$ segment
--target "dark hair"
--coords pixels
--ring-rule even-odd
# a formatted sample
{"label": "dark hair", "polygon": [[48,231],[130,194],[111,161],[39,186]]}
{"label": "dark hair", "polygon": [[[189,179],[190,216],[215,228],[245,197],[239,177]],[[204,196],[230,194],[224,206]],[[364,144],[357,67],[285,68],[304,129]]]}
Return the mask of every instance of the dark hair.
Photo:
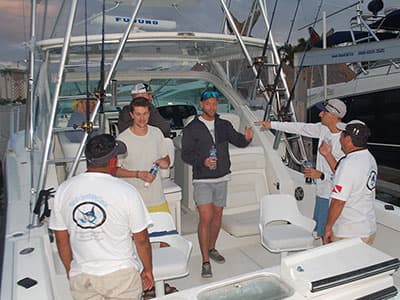
{"label": "dark hair", "polygon": [[150,112],[151,103],[146,98],[142,97],[138,97],[136,98],[135,98],[131,101],[129,106],[130,110],[130,112],[133,112],[134,108],[137,107],[147,107],[149,110]]}
{"label": "dark hair", "polygon": [[370,130],[366,125],[362,124],[354,123],[356,124],[348,124],[343,132],[344,136],[350,136],[352,140],[352,144],[357,147],[361,147],[366,148],[368,140],[371,135],[371,131]]}
{"label": "dark hair", "polygon": [[107,166],[110,160],[118,155],[122,154],[126,152],[126,146],[123,142],[116,140],[112,135],[108,134],[102,134],[91,137],[87,142],[85,150],[85,155],[87,160],[88,166],[95,167],[102,167]]}

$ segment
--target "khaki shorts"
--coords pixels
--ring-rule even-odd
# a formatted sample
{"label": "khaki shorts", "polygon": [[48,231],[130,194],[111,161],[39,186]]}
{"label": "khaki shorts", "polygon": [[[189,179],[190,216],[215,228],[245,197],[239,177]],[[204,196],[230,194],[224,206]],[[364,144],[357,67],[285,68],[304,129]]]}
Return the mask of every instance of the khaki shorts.
{"label": "khaki shorts", "polygon": [[[360,239],[365,243],[369,245],[372,245],[375,239],[376,235],[376,233],[373,234],[367,237],[363,238]],[[333,236],[332,240],[333,242],[345,239],[346,238],[341,237]]]}
{"label": "khaki shorts", "polygon": [[83,273],[70,278],[70,288],[74,300],[84,300],[88,299],[95,300],[139,299],[140,299],[142,292],[142,284],[139,272],[133,268],[127,268],[101,276],[93,275]]}

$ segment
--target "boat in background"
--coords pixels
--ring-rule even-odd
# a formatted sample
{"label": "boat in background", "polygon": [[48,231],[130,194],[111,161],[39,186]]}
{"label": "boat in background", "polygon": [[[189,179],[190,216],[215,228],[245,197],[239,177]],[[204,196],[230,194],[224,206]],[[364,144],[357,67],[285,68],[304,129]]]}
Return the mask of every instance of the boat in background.
{"label": "boat in background", "polygon": [[[400,154],[400,133],[395,128],[400,128],[400,104],[398,100],[400,96],[400,51],[399,46],[400,20],[400,8],[387,8],[384,15],[380,12],[383,8],[383,1],[369,1],[368,8],[369,12],[365,14],[362,8],[362,1],[356,2],[355,16],[350,19],[349,26],[350,31],[331,32],[326,38],[328,48],[320,50],[315,48],[322,47],[322,39],[314,39],[312,45],[316,47],[305,53],[302,66],[316,66],[340,64],[346,64],[357,75],[349,81],[310,88],[307,91],[307,107],[309,111],[309,121],[316,123],[319,119],[315,104],[325,99],[338,98],[343,100],[347,105],[348,113],[343,120],[359,119],[367,123],[372,133],[369,143],[369,148],[379,164],[378,193],[381,199],[396,206],[400,206],[400,162],[398,158]],[[295,59],[298,65],[302,59],[302,53]]]}
{"label": "boat in background", "polygon": [[[232,167],[231,180],[228,185],[228,202],[224,214],[222,229],[217,246],[226,256],[230,264],[215,266],[213,280],[200,278],[200,256],[196,232],[196,209],[192,194],[191,167],[181,161],[181,132],[191,115],[199,113],[199,97],[204,90],[212,88],[220,93],[218,114],[232,122],[233,127],[242,132],[246,126],[264,118],[270,119],[296,121],[292,100],[269,24],[265,1],[213,1],[214,8],[198,1],[184,2],[192,6],[192,16],[175,2],[151,1],[151,6],[146,7],[146,1],[138,0],[133,6],[125,5],[133,1],[124,1],[106,11],[120,14],[132,13],[123,32],[111,32],[122,28],[90,26],[88,19],[80,20],[81,14],[92,15],[106,12],[99,3],[91,1],[93,12],[85,11],[84,1],[64,0],[49,39],[36,41],[33,23],[27,114],[27,125],[24,131],[17,132],[10,138],[4,163],[7,205],[0,299],[71,299],[68,281],[55,244],[53,233],[48,230],[47,218],[51,212],[52,202],[51,194],[63,181],[86,169],[83,151],[91,127],[118,136],[117,120],[120,109],[130,101],[130,89],[138,82],[147,81],[155,95],[154,103],[172,127],[173,146],[170,155],[175,164],[163,177],[164,194],[168,202],[178,232],[194,245],[190,259],[189,276],[171,281],[180,290],[208,284],[209,291],[232,282],[238,287],[237,275],[246,279],[273,273],[272,277],[279,278],[281,271],[276,268],[282,256],[268,252],[260,243],[260,202],[266,195],[275,194],[290,195],[303,215],[312,217],[316,186],[305,183],[303,174],[288,166],[299,165],[306,157],[301,137],[295,138],[254,127],[254,137],[250,146],[242,149],[230,147]],[[369,257],[372,250],[376,255],[377,261],[363,261],[354,269],[338,270],[326,269],[319,263],[311,264],[307,280],[311,283],[326,276],[354,271],[384,263],[399,255],[400,207],[387,211],[384,202],[376,200],[378,234],[374,245],[378,250],[353,241],[312,249],[298,257],[306,264],[307,256],[319,256],[350,243],[354,252],[359,246]],[[375,297],[376,292],[392,297],[398,292],[393,285],[400,286],[400,281],[394,272],[398,267],[398,260],[388,268],[379,270],[383,277],[369,277],[368,289],[354,282],[341,282],[352,295]],[[167,5],[160,10],[175,17],[177,32],[133,32],[139,12],[156,14],[153,4]],[[96,106],[88,121],[73,127],[67,127],[67,121],[71,113],[71,104],[74,99],[96,100]],[[248,10],[248,23],[239,30],[232,12],[239,8]],[[305,299],[287,277],[281,277],[290,288],[280,298]],[[85,132],[81,143],[71,143],[64,133],[77,130]],[[293,255],[282,261],[288,266],[282,270],[302,272]],[[318,283],[318,289],[332,292],[323,299],[335,299],[335,293],[330,284],[323,287]],[[254,37],[253,27],[264,25],[261,38]],[[213,29],[200,32],[192,31],[195,27]],[[297,156],[292,148],[295,142],[300,150]],[[210,299],[210,294],[204,293],[197,299]],[[195,14],[201,15],[201,24],[196,22]],[[185,295],[181,294],[166,296],[173,299]],[[221,18],[209,16],[210,9]],[[328,283],[336,286],[338,277]],[[36,8],[33,4],[32,11],[34,21]],[[270,287],[281,286],[279,281],[273,280],[276,284]],[[156,277],[158,284],[164,280]]]}

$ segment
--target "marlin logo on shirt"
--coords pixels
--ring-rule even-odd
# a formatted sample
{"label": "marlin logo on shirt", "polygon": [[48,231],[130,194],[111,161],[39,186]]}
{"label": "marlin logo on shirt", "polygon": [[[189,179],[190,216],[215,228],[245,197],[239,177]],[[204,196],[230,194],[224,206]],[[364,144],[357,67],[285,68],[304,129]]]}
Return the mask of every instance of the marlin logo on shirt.
{"label": "marlin logo on shirt", "polygon": [[74,209],[72,213],[72,217],[75,224],[81,228],[86,229],[92,229],[96,228],[100,226],[105,222],[107,217],[106,212],[102,206],[95,202],[87,201],[88,202],[83,202],[77,205]]}
{"label": "marlin logo on shirt", "polygon": [[342,186],[340,185],[335,185],[335,186],[332,191],[334,193],[340,193],[342,189]]}

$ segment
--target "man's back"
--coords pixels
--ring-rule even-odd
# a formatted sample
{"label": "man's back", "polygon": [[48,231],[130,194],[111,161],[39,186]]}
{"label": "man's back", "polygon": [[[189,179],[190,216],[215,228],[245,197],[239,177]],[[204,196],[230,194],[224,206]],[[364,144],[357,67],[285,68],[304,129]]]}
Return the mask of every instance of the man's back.
{"label": "man's back", "polygon": [[84,272],[85,273],[98,275],[107,274],[125,268],[138,267],[132,256],[133,250],[132,233],[144,230],[151,222],[140,196],[134,188],[123,181],[108,174],[91,172],[78,175],[63,183],[58,190],[54,202],[53,216],[50,227],[56,230],[68,230],[70,237],[71,245],[74,255],[71,267],[70,276]]}

